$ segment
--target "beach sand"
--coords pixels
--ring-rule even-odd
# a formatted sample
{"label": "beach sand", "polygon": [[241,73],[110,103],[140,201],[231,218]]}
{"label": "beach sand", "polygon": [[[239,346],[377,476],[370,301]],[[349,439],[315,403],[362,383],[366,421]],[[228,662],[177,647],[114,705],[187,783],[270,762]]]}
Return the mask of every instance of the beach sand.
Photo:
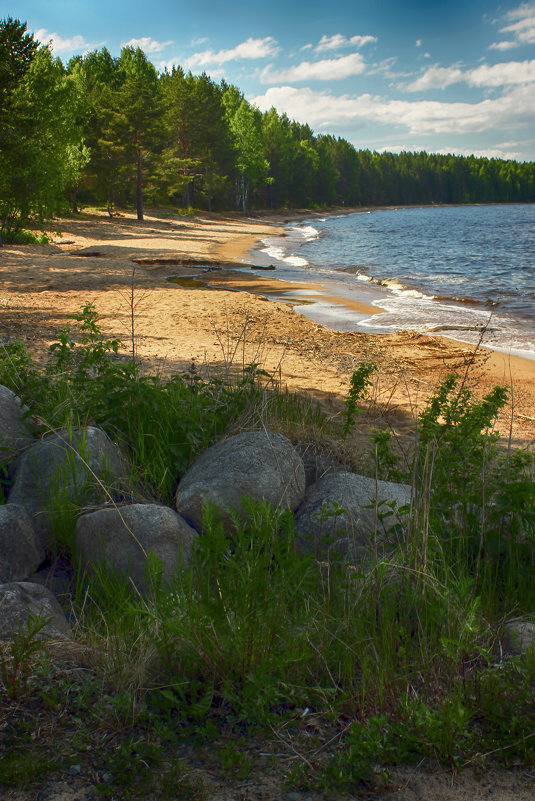
{"label": "beach sand", "polygon": [[[77,327],[68,317],[88,302],[95,304],[105,336],[121,338],[125,355],[134,350],[146,369],[167,374],[192,369],[211,373],[255,362],[290,390],[311,395],[333,416],[339,414],[352,372],[363,361],[375,361],[379,368],[366,411],[357,424],[364,434],[367,426],[391,426],[399,436],[413,432],[415,416],[445,374],[458,371],[477,396],[485,395],[494,385],[504,383],[513,386],[513,408],[500,419],[500,428],[507,437],[511,429],[514,445],[531,445],[535,437],[535,362],[475,348],[446,338],[407,331],[386,335],[334,332],[302,316],[283,298],[289,287],[276,280],[273,273],[234,269],[259,238],[281,231],[282,217],[201,216],[191,219],[149,215],[140,223],[130,213],[111,219],[104,214],[86,214],[77,219],[55,220],[49,246],[7,246],[0,250],[0,335],[4,342],[20,337],[38,357],[44,357],[60,326]],[[532,798],[532,779],[527,772],[496,771],[480,777],[464,770],[454,783],[450,773],[408,769],[391,771],[392,797],[398,799],[482,799],[491,794],[502,801]],[[255,769],[246,798],[277,799],[287,796],[279,775]],[[92,790],[73,781],[47,786],[46,798],[56,801],[71,801]],[[213,780],[210,798],[222,801],[238,797],[229,783]],[[29,801],[32,792],[9,790],[5,801]],[[205,272],[206,266],[221,266],[225,269]],[[316,800],[325,795],[309,794]],[[176,276],[182,283],[168,281]]]}
{"label": "beach sand", "polygon": [[[277,279],[277,272],[244,268],[242,259],[260,238],[282,232],[283,216],[256,217],[203,215],[192,219],[148,214],[141,223],[130,213],[111,219],[104,213],[91,213],[76,219],[55,219],[49,246],[5,246],[0,252],[0,334],[4,339],[23,338],[34,352],[43,355],[61,326],[77,327],[68,317],[88,301],[95,305],[105,335],[122,339],[124,353],[134,351],[146,368],[169,374],[195,368],[206,372],[257,363],[290,390],[307,393],[318,399],[329,414],[339,414],[352,372],[363,361],[374,361],[379,367],[370,397],[370,425],[392,425],[397,432],[413,431],[415,417],[443,376],[457,371],[479,398],[499,383],[513,387],[513,408],[500,418],[500,431],[518,445],[535,441],[535,362],[454,341],[440,336],[428,336],[409,331],[385,335],[335,332],[300,315],[284,294],[300,288],[310,294],[300,301],[314,302],[311,290],[322,293],[322,286],[287,284]],[[335,298],[330,299],[365,314],[376,313],[377,308]]]}

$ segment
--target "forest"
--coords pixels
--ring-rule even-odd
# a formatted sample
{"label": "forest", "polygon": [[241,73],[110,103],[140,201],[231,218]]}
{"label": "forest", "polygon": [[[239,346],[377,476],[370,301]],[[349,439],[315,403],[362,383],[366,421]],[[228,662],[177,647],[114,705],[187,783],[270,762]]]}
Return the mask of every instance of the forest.
{"label": "forest", "polygon": [[142,220],[144,204],[190,209],[249,211],[255,209],[316,208],[339,206],[535,201],[535,163],[419,152],[391,153],[357,149],[344,138],[314,133],[308,125],[296,122],[272,108],[264,114],[250,103],[238,87],[175,67],[160,74],[141,49],[125,47],[116,58],[105,48],[71,59],[66,66],[28,32],[26,24],[10,17],[0,21],[0,233],[5,239],[31,218],[42,220],[70,209],[75,212],[86,205],[105,205],[111,215],[116,208],[134,207]]}

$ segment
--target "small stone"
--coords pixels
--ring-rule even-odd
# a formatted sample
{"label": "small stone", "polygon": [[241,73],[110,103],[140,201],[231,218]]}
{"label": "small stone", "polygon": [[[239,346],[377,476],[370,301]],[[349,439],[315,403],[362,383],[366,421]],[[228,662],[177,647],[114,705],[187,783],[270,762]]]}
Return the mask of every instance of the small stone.
{"label": "small stone", "polygon": [[78,775],[81,773],[82,767],[80,764],[74,764],[69,767],[69,775],[74,776]]}

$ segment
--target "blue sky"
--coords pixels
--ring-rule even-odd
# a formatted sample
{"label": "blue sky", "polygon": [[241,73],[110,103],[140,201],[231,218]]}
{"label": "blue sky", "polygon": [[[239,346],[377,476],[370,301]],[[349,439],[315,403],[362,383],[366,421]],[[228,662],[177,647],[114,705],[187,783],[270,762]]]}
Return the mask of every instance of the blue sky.
{"label": "blue sky", "polygon": [[357,147],[392,151],[421,150],[535,160],[535,1],[451,0],[336,0],[273,0],[269,3],[239,2],[235,0],[156,0],[140,2],[136,0],[0,0],[0,17],[12,16],[27,22],[29,28],[43,44],[51,40],[54,54],[67,61],[70,56],[105,46],[116,56],[125,44],[140,45],[160,71],[175,64],[237,85],[262,111],[273,107],[319,131],[345,137]]}

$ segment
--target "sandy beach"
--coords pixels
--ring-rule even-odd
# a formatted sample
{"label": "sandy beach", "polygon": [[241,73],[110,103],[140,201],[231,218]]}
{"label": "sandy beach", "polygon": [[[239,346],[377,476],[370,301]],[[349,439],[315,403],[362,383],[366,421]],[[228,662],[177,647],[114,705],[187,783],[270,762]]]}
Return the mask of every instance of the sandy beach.
{"label": "sandy beach", "polygon": [[[512,432],[514,445],[529,444],[535,439],[535,362],[444,338],[407,331],[384,335],[336,332],[305,318],[284,295],[299,288],[327,294],[321,286],[287,284],[277,279],[277,272],[244,269],[243,257],[262,237],[280,232],[287,216],[268,215],[259,217],[202,215],[191,218],[148,214],[141,223],[128,213],[110,219],[105,213],[90,213],[74,219],[55,219],[49,245],[6,245],[0,252],[0,334],[4,341],[21,337],[32,351],[43,356],[61,326],[77,327],[68,317],[88,301],[95,304],[104,334],[122,339],[124,353],[134,352],[147,369],[168,373],[184,371],[193,366],[206,372],[257,363],[292,391],[308,393],[319,400],[328,412],[337,415],[352,372],[361,361],[374,361],[379,368],[370,399],[370,425],[392,425],[396,431],[412,430],[415,416],[443,376],[451,371],[467,376],[467,384],[480,397],[497,384],[512,385],[513,405],[499,422],[504,436]],[[334,297],[331,301],[352,305],[360,313],[375,313],[378,309]],[[310,303],[316,295],[300,299]]]}

